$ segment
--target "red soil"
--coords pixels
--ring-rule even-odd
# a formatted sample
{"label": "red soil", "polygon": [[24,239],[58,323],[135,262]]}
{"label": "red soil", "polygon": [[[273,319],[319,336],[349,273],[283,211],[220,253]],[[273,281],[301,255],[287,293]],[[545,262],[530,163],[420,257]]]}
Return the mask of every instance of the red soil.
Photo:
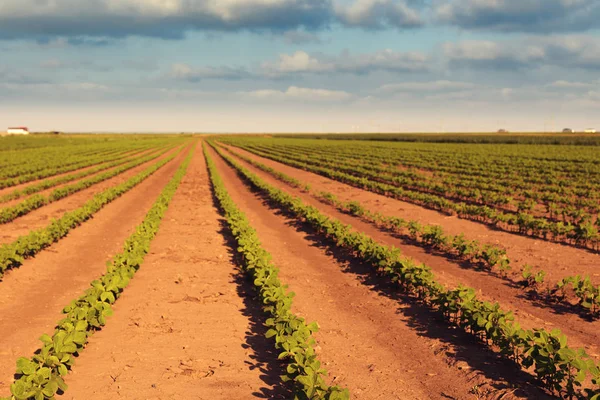
{"label": "red soil", "polygon": [[186,154],[181,153],[174,161],[166,165],[146,180],[122,197],[109,204],[95,215],[93,219],[70,232],[68,236],[37,255],[34,259],[26,260],[20,268],[8,271],[0,284],[0,394],[7,394],[15,369],[15,362],[18,357],[31,355],[41,344],[38,339],[43,333],[52,334],[55,325],[62,317],[61,311],[70,301],[79,297],[91,282],[106,271],[106,262],[121,250],[124,242],[142,220],[164,186],[172,176]]}
{"label": "red soil", "polygon": [[[13,200],[8,201],[0,204],[0,208],[11,207],[16,205],[35,195],[39,195],[46,196],[50,195],[54,190],[67,186],[74,185],[81,181],[85,180],[90,179],[98,175],[103,174],[121,167],[126,163],[132,161],[133,158],[142,157],[148,154],[153,151],[148,151],[141,154],[137,154],[133,157],[127,157],[122,160],[123,164],[107,169],[103,170],[76,180],[71,181],[60,185],[57,185],[45,190]],[[82,172],[89,169],[98,167],[99,164],[91,167],[78,170],[71,172],[74,174]]]}
{"label": "red soil", "polygon": [[256,307],[245,304],[248,299],[242,296],[248,285],[239,282],[239,273],[230,260],[229,249],[221,233],[221,220],[214,207],[202,151],[198,148],[186,176],[174,197],[143,265],[115,306],[115,314],[108,319],[106,327],[92,337],[87,348],[77,360],[72,374],[67,377],[69,388],[64,397],[68,399],[98,399],[115,398],[138,399],[242,399],[252,397],[252,393],[263,393],[260,397],[274,398],[272,380],[279,378],[268,370],[268,365],[275,364],[273,355],[265,354],[270,345],[259,333],[249,332],[256,328],[254,318]]}
{"label": "red soil", "polygon": [[[15,190],[21,190],[28,186],[37,184],[47,179],[51,179],[58,178],[75,173],[91,169],[96,167],[103,163],[105,163],[102,161],[90,166],[73,171],[66,172],[41,179],[31,181],[17,185],[5,188],[0,189],[0,197]],[[127,158],[133,156],[137,154],[142,152],[138,150],[133,150],[122,153],[123,158]]]}
{"label": "red soil", "polygon": [[[305,202],[318,208],[323,212],[369,235],[381,243],[400,248],[404,254],[431,267],[439,281],[449,286],[454,287],[461,283],[476,289],[480,298],[490,301],[498,301],[504,309],[514,311],[518,321],[526,328],[558,328],[568,336],[570,345],[576,347],[584,347],[593,357],[600,358],[600,321],[588,321],[558,305],[554,307],[528,299],[525,291],[495,276],[460,264],[440,255],[428,251],[422,247],[410,244],[355,217],[337,211],[334,207],[322,204],[311,196],[277,181],[268,174],[239,159],[245,167],[262,177],[271,184],[302,198]],[[551,260],[539,253],[542,248],[546,248],[546,254],[553,254],[559,247],[574,252],[591,263],[600,257],[587,251],[484,228],[479,224],[447,216],[393,199],[355,188],[320,176],[312,173],[300,170],[236,149],[240,153],[252,158],[304,182],[309,183],[314,191],[327,191],[333,193],[343,201],[356,200],[372,211],[378,211],[384,214],[419,220],[426,223],[442,225],[447,232],[454,234],[464,232],[467,237],[472,238],[475,230],[487,229],[486,241],[476,234],[475,238],[487,242],[496,243],[507,237],[503,244],[508,250],[508,255],[513,259],[517,253],[522,257],[526,257],[525,262],[534,265],[540,265],[540,257],[549,263],[543,269],[556,279],[558,266],[579,259],[572,255],[570,260],[563,257],[557,257]],[[523,248],[531,251],[523,252]]]}
{"label": "red soil", "polygon": [[156,163],[177,151],[173,149],[157,159],[151,161],[140,165],[112,178],[97,184],[33,211],[28,214],[18,218],[11,222],[0,226],[0,244],[13,242],[19,237],[27,234],[32,230],[40,229],[48,225],[52,219],[58,219],[65,213],[79,208],[96,194],[126,181],[130,178],[141,172],[152,164]]}
{"label": "red soil", "polygon": [[450,216],[412,204],[356,188],[306,171],[300,170],[236,148],[237,151],[304,182],[308,183],[317,190],[324,190],[334,194],[344,201],[356,200],[372,211],[378,211],[385,215],[396,215],[404,218],[416,220],[422,223],[441,225],[447,233],[454,235],[464,233],[468,238],[496,245],[506,249],[514,267],[520,267],[526,264],[542,269],[547,272],[546,280],[550,282],[556,282],[565,277],[578,274],[591,276],[594,281],[600,282],[600,255],[586,250],[504,231],[496,230],[489,226],[454,216]]}
{"label": "red soil", "polygon": [[[215,209],[200,146],[171,204],[143,265],[114,307],[115,314],[108,318],[106,327],[92,336],[66,379],[69,388],[63,397],[69,399],[208,399],[282,398],[279,382],[280,367],[270,341],[264,338],[264,317],[250,284],[244,280],[232,261],[232,248],[222,220]],[[350,389],[353,399],[546,398],[530,384],[529,376],[459,330],[448,327],[425,308],[395,292],[391,286],[373,276],[367,266],[332,248],[309,228],[271,209],[261,197],[251,192],[230,167],[210,149],[230,195],[250,220],[281,272],[280,277],[295,293],[293,312],[320,324],[317,352],[329,374],[328,381]],[[105,262],[122,249],[123,242],[135,229],[185,156],[182,152],[178,157],[59,242],[4,276],[0,292],[0,395],[7,394],[18,356],[30,356],[39,346],[40,334],[52,332],[64,306],[84,292],[91,281],[105,272]],[[339,212],[245,164],[270,183],[303,198],[306,202],[387,244],[397,245],[408,255],[431,266],[444,284],[466,283],[480,290],[480,295],[515,309],[524,325],[559,326],[570,336],[570,345],[599,343],[598,323],[588,323],[575,316],[554,314],[546,307],[536,307],[496,277],[461,267],[452,261],[409,244],[358,219]],[[443,224],[444,228],[472,235],[470,228],[484,229],[488,239],[500,241],[506,234],[509,250],[531,259],[539,256],[518,246],[556,245],[491,230],[469,221],[453,219],[425,209],[360,190],[255,156],[252,157],[311,184],[314,189],[331,191],[344,200],[358,200],[371,210]],[[60,216],[67,206],[75,208],[75,197],[82,203],[95,192],[89,189],[67,198],[61,208],[50,208],[63,200],[33,212],[39,217]],[[30,226],[2,225],[2,234],[33,229],[38,220],[33,219]],[[111,186],[118,183],[116,178],[98,185]],[[598,257],[579,249],[582,255]]]}
{"label": "red soil", "polygon": [[485,397],[494,397],[503,393],[512,396],[524,395],[510,391],[501,376],[510,377],[511,381],[519,381],[512,366],[498,361],[493,354],[454,330],[445,328],[431,319],[431,314],[411,303],[399,303],[399,298],[385,289],[385,285],[371,279],[366,267],[346,259],[341,255],[329,252],[311,232],[293,228],[293,221],[275,213],[265,205],[263,200],[249,191],[232,169],[228,166],[211,150],[229,193],[257,231],[265,249],[272,254],[274,263],[281,268],[281,278],[297,295],[294,299],[294,311],[310,321],[316,320],[322,328],[316,336],[319,346],[319,356],[334,382],[349,389],[356,399],[405,399],[469,398],[471,389],[479,387]]}

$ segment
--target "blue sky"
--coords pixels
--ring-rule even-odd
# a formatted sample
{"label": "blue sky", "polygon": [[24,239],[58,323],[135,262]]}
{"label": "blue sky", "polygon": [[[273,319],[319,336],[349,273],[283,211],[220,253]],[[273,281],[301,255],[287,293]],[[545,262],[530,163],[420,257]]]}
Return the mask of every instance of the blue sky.
{"label": "blue sky", "polygon": [[310,132],[429,131],[551,130],[567,127],[578,129],[600,126],[600,1],[594,0],[86,0],[0,0],[0,126],[26,125],[35,130],[98,131]]}

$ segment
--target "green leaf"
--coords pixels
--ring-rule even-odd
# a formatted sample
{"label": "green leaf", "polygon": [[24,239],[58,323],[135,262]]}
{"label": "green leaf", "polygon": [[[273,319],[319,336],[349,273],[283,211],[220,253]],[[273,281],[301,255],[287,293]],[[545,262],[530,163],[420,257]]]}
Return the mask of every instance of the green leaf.
{"label": "green leaf", "polygon": [[58,372],[60,376],[66,376],[68,374],[68,370],[67,368],[64,364],[60,364],[58,367]]}
{"label": "green leaf", "polygon": [[45,386],[42,392],[46,397],[51,397],[55,395],[59,387],[57,382],[54,380],[50,380]]}
{"label": "green leaf", "polygon": [[17,360],[17,373],[21,373],[25,375],[30,375],[34,374],[37,370],[38,369],[38,365],[30,360],[30,359],[23,357],[22,357]]}

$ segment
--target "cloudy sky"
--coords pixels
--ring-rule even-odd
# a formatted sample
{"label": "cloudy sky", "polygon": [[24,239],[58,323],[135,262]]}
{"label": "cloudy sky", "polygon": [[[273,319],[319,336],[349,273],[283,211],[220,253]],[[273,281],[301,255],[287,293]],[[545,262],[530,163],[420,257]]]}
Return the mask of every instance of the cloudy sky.
{"label": "cloudy sky", "polygon": [[96,131],[175,131],[250,132],[487,131],[500,129],[545,131],[554,129],[600,127],[600,0],[15,0],[0,0],[0,130],[13,125],[26,125],[35,130]]}

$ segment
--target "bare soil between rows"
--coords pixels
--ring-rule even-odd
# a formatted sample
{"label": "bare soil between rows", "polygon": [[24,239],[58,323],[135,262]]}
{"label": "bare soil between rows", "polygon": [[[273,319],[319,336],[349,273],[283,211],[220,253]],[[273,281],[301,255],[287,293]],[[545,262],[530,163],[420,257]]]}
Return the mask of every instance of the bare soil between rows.
{"label": "bare soil between rows", "polygon": [[[281,268],[280,278],[296,293],[293,310],[310,321],[316,320],[322,328],[316,335],[319,357],[335,383],[349,388],[355,399],[398,399],[477,398],[497,398],[502,395],[506,398],[523,396],[544,397],[539,391],[528,386],[528,378],[511,363],[503,360],[467,335],[446,325],[411,299],[404,299],[384,282],[374,278],[368,267],[340,252],[334,250],[310,229],[270,208],[264,199],[250,191],[236,173],[211,149],[211,153],[234,201],[247,216],[258,233],[265,249],[272,254],[274,263]],[[520,391],[505,382],[507,381],[521,386]]]}
{"label": "bare soil between rows", "polygon": [[[122,163],[118,165],[86,176],[63,184],[57,185],[42,191],[29,195],[21,197],[17,199],[8,201],[0,204],[0,208],[12,207],[22,202],[35,195],[41,195],[45,197],[49,195],[55,190],[68,186],[74,185],[80,182],[111,171],[120,168],[125,164],[131,161],[135,158],[143,157],[157,150],[153,149],[139,154],[137,154],[133,157],[128,157],[121,159]],[[86,168],[80,170],[72,171],[71,174],[76,174],[92,168],[95,168],[101,165],[103,163]]]}
{"label": "bare soil between rows", "polygon": [[135,167],[116,176],[59,200],[51,203],[31,212],[8,223],[0,226],[0,244],[11,243],[21,236],[26,235],[31,231],[39,229],[48,225],[52,219],[58,219],[67,212],[72,211],[82,206],[95,195],[105,190],[122,183],[141,172],[150,166],[168,157],[178,151],[179,147],[169,151],[158,158]]}
{"label": "bare soil between rows", "polygon": [[[15,190],[21,190],[26,187],[40,183],[45,180],[49,179],[53,179],[62,177],[78,172],[80,172],[91,169],[100,165],[104,163],[104,161],[99,161],[99,162],[89,166],[75,170],[54,175],[45,178],[39,179],[34,180],[9,187],[0,189],[0,196],[7,194]],[[133,150],[121,153],[124,158],[131,157],[131,156],[142,152],[142,150]]]}
{"label": "bare soil between rows", "polygon": [[82,353],[67,380],[69,388],[64,397],[68,399],[213,399],[280,398],[277,384],[281,371],[271,368],[278,364],[270,342],[265,339],[259,303],[254,300],[251,286],[243,279],[231,259],[231,249],[223,235],[223,222],[214,206],[202,150],[199,146],[186,174],[165,215],[158,233],[142,266],[115,306],[115,314],[108,319],[106,327],[92,337],[86,350]]}
{"label": "bare soil between rows", "polygon": [[[389,232],[377,228],[359,218],[339,212],[334,207],[323,204],[311,196],[288,186],[242,160],[237,160],[247,168],[276,187],[300,197],[326,214],[352,226],[356,229],[368,234],[380,243],[400,248],[404,254],[431,267],[440,282],[452,287],[462,284],[475,288],[482,299],[500,303],[504,309],[514,311],[518,321],[524,328],[534,328],[559,329],[569,337],[569,345],[573,347],[584,347],[588,353],[596,359],[600,358],[600,321],[590,321],[569,309],[559,305],[552,305],[533,299],[522,289],[492,274],[473,268],[467,264],[462,263],[406,241]],[[538,253],[538,247],[555,247],[569,249],[574,253],[586,258],[591,265],[598,256],[586,251],[492,230],[488,230],[487,241],[479,237],[475,229],[475,236],[470,229],[483,228],[480,224],[448,217],[444,215],[346,185],[315,174],[290,167],[236,148],[236,151],[310,185],[316,191],[324,190],[333,193],[343,201],[358,200],[370,210],[409,219],[417,219],[423,223],[440,224],[448,233],[457,234],[463,231],[468,238],[474,237],[485,242],[496,242],[507,236],[513,241],[501,243],[508,249],[509,257],[514,258],[514,253],[527,255],[527,262],[536,265],[535,260],[545,256]],[[573,257],[569,260],[560,257],[551,261],[556,274],[557,265],[579,259]],[[529,246],[537,251],[525,252],[520,246]],[[546,254],[552,254],[552,250],[548,250]]]}
{"label": "bare soil between rows", "polygon": [[102,275],[106,270],[106,262],[121,250],[125,241],[143,219],[163,188],[171,178],[186,155],[185,151],[121,197],[107,205],[90,220],[70,232],[68,236],[38,254],[32,259],[27,260],[17,269],[8,271],[0,284],[0,394],[6,394],[15,371],[17,358],[23,356],[30,357],[40,346],[39,337],[44,333],[52,334],[55,325],[62,317],[62,309],[71,301],[79,297],[94,279]]}

